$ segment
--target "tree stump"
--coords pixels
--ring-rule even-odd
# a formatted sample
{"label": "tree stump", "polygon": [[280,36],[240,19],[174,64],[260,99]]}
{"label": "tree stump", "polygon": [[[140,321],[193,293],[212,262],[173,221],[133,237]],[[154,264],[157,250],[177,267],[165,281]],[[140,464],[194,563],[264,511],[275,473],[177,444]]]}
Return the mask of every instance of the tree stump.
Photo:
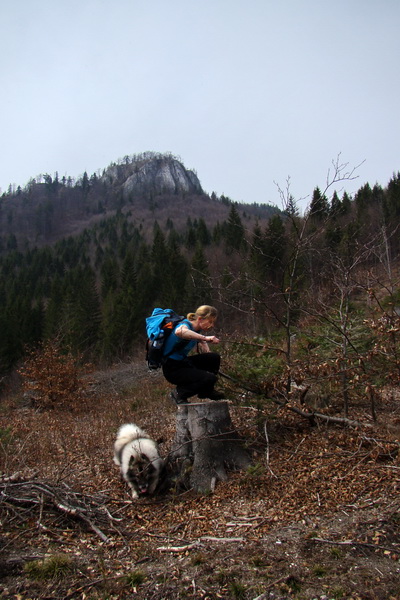
{"label": "tree stump", "polygon": [[227,402],[221,401],[193,403],[178,405],[177,414],[175,441],[171,453],[171,458],[180,466],[182,477],[189,473],[190,486],[198,493],[206,493],[213,491],[217,480],[227,481],[227,469],[233,470],[246,469],[251,463],[251,459],[243,444],[242,440],[234,428],[231,419]]}

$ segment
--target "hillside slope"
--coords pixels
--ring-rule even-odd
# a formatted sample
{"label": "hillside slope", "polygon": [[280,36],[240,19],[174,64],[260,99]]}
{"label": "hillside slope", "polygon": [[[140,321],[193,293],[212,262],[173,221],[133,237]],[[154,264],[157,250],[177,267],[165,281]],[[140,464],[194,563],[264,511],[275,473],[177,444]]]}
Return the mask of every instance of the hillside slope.
{"label": "hillside slope", "polygon": [[[129,219],[146,230],[151,230],[155,220],[162,226],[172,221],[178,231],[185,227],[188,218],[196,219],[201,218],[211,227],[227,219],[232,202],[224,197],[220,199],[205,193],[195,172],[185,168],[183,164],[172,156],[152,153],[145,153],[114,164],[103,170],[103,175],[93,174],[90,178],[86,173],[77,181],[63,177],[45,175],[37,180],[32,179],[25,189],[19,189],[13,194],[3,194],[0,200],[0,240],[3,248],[19,249],[50,244],[70,235],[78,235],[100,221],[113,216],[119,211],[128,215]],[[265,221],[279,209],[268,205],[237,205],[237,209],[248,220],[251,228],[257,220]]]}
{"label": "hillside slope", "polygon": [[[156,439],[162,437],[161,454],[166,457],[175,433],[176,409],[168,400],[168,387],[160,374],[149,374],[142,363],[121,365],[91,375],[93,396],[77,410],[40,412],[23,405],[18,393],[4,400],[8,412],[0,417],[0,427],[10,432],[0,464],[5,477],[0,480],[3,558],[0,562],[0,593],[2,598],[101,598],[159,600],[174,598],[265,600],[313,599],[396,600],[399,596],[399,459],[384,452],[389,440],[396,447],[394,427],[398,428],[397,400],[388,395],[380,407],[380,422],[370,425],[362,408],[353,416],[365,423],[356,430],[332,426],[315,427],[284,411],[278,418],[264,411],[265,430],[260,433],[256,413],[241,400],[240,390],[230,390],[230,409],[234,425],[248,444],[254,459],[254,468],[246,472],[230,473],[228,481],[218,483],[212,495],[196,497],[192,492],[172,491],[133,503],[112,459],[112,447],[118,426],[130,419],[136,421]],[[51,559],[58,570],[50,571]],[[270,436],[268,448],[264,431]]]}

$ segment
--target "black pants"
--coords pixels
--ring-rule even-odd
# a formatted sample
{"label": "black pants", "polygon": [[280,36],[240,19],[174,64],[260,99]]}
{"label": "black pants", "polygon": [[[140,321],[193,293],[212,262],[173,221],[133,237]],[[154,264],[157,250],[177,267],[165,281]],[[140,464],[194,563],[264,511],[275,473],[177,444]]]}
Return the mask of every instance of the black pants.
{"label": "black pants", "polygon": [[186,399],[197,394],[200,396],[205,397],[214,390],[214,386],[217,380],[217,375],[220,365],[220,354],[210,352],[209,353],[199,354],[191,356],[184,360],[167,359],[166,363],[163,366],[163,373],[167,381],[176,385],[178,394],[182,399]]}

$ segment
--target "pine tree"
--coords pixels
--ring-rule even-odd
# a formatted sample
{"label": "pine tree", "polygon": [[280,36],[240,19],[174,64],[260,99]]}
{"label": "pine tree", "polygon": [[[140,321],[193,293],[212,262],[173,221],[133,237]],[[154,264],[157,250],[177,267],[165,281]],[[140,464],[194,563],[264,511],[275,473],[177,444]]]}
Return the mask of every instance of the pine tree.
{"label": "pine tree", "polygon": [[0,316],[0,329],[1,333],[0,338],[0,374],[4,375],[12,368],[21,357],[23,353],[23,345],[18,335],[18,324],[11,310],[3,310]]}
{"label": "pine tree", "polygon": [[256,278],[259,279],[264,280],[266,273],[265,239],[262,231],[258,223],[254,226],[250,255],[250,260],[253,272]]}
{"label": "pine tree", "polygon": [[329,206],[326,196],[322,195],[320,190],[317,186],[314,190],[309,210],[309,216],[312,221],[322,221],[328,216],[329,212]]}
{"label": "pine tree", "polygon": [[164,306],[167,299],[165,294],[170,282],[167,281],[166,264],[167,251],[165,237],[158,223],[155,223],[154,229],[153,242],[151,252],[151,259],[152,269],[151,273],[152,285],[154,296],[154,300],[157,305]]}
{"label": "pine tree", "polygon": [[163,291],[166,305],[173,308],[177,311],[183,310],[187,294],[187,276],[189,267],[187,261],[181,253],[176,237],[171,236],[167,248],[167,254],[164,259],[165,263],[165,278]]}
{"label": "pine tree", "polygon": [[100,350],[102,356],[108,359],[121,355],[120,341],[124,331],[125,325],[125,317],[123,316],[122,322],[120,319],[120,311],[117,311],[117,295],[114,291],[109,290],[102,303],[102,311],[101,330],[100,337],[101,341]]}
{"label": "pine tree", "polygon": [[85,171],[82,177],[82,179],[80,183],[80,186],[82,190],[84,197],[86,198],[89,192],[90,188],[90,183],[87,172]]}
{"label": "pine tree", "polygon": [[121,289],[115,300],[117,311],[117,319],[119,313],[121,320],[125,319],[125,326],[121,336],[120,345],[122,350],[126,352],[131,352],[135,336],[138,332],[138,324],[140,317],[137,290],[138,286],[136,268],[133,253],[128,252],[125,258],[121,271]]}
{"label": "pine tree", "polygon": [[209,278],[210,276],[208,262],[206,258],[201,244],[198,242],[190,267],[188,281],[187,304],[191,307],[195,307],[204,304],[210,304],[212,300],[212,289]]}
{"label": "pine tree", "polygon": [[229,214],[225,236],[227,247],[231,249],[238,250],[244,248],[245,235],[245,231],[243,225],[236,207],[232,204]]}
{"label": "pine tree", "polygon": [[45,314],[44,323],[44,338],[49,339],[53,337],[58,337],[60,333],[59,328],[62,320],[64,299],[64,286],[60,276],[56,275],[53,280]]}
{"label": "pine tree", "polygon": [[210,244],[211,240],[211,236],[206,224],[203,218],[199,218],[198,222],[197,233],[197,240],[202,246],[206,246]]}
{"label": "pine tree", "polygon": [[150,307],[155,307],[154,303],[157,290],[154,290],[154,284],[152,274],[152,263],[150,250],[146,244],[142,243],[137,254],[136,270],[137,286],[137,305],[142,317],[145,318]]}
{"label": "pine tree", "polygon": [[299,215],[299,210],[295,201],[294,197],[290,194],[289,194],[284,211],[285,215],[292,217],[298,217]]}
{"label": "pine tree", "polygon": [[114,291],[118,290],[120,273],[119,267],[118,263],[114,257],[109,253],[104,260],[100,271],[101,277],[101,297],[104,298],[107,296],[110,291]]}
{"label": "pine tree", "polygon": [[351,212],[351,200],[347,192],[344,192],[341,203],[341,212],[343,215],[348,214]]}
{"label": "pine tree", "polygon": [[191,225],[188,229],[186,235],[186,246],[189,250],[194,248],[196,244],[197,238],[196,232],[195,228]]}
{"label": "pine tree", "polygon": [[367,211],[372,201],[372,191],[370,185],[367,183],[358,190],[356,194],[354,199],[357,211],[357,218],[362,221],[366,217]]}
{"label": "pine tree", "polygon": [[397,175],[394,174],[390,181],[389,181],[383,202],[385,219],[387,224],[395,225],[400,215],[400,172],[398,172]]}
{"label": "pine tree", "polygon": [[285,227],[280,215],[274,215],[270,220],[266,231],[264,247],[265,251],[265,261],[269,277],[272,282],[276,283],[282,279],[283,273],[283,261],[286,247],[288,243],[285,236]]}
{"label": "pine tree", "polygon": [[331,217],[337,217],[341,212],[342,208],[342,204],[340,200],[336,191],[333,194],[331,201],[330,210],[329,212]]}
{"label": "pine tree", "polygon": [[75,337],[73,346],[81,351],[89,348],[94,349],[98,341],[101,317],[99,297],[97,292],[95,272],[89,267],[79,270],[77,274],[76,285],[77,293],[74,300],[75,316],[74,314]]}

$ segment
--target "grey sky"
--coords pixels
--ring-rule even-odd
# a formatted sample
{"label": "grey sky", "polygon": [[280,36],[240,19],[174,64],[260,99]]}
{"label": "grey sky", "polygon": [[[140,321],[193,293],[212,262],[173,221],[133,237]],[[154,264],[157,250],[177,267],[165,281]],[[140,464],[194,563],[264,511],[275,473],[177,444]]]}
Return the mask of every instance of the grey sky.
{"label": "grey sky", "polygon": [[365,183],[385,185],[399,168],[400,117],[399,37],[400,7],[399,0],[195,0],[0,0],[0,132],[0,188],[6,192],[9,183],[24,186],[30,178],[45,173],[79,177],[85,170],[90,175],[122,157],[147,151],[169,152],[180,157],[186,167],[195,169],[205,191],[226,195],[237,201],[281,204],[276,182],[284,189],[288,176],[291,182],[290,191],[297,200],[309,196],[317,184],[323,190],[329,168],[338,155],[351,168],[365,161],[358,169],[358,179],[343,186],[351,194]]}

